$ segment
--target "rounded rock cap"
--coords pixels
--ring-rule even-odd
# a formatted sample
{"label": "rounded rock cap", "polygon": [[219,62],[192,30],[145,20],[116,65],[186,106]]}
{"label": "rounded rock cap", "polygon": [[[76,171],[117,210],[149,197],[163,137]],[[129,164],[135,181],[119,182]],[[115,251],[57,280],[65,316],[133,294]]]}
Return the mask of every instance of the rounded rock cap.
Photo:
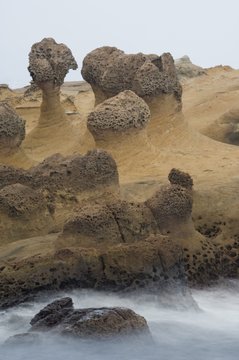
{"label": "rounded rock cap", "polygon": [[150,111],[148,106],[143,99],[139,97],[133,92],[129,90],[126,90],[111,98],[106,100],[101,104],[96,107],[94,111],[89,114],[88,119],[87,125],[89,130],[94,134],[100,133],[107,131],[122,133],[130,129],[140,129],[145,128],[149,121],[150,117]]}
{"label": "rounded rock cap", "polygon": [[134,54],[126,54],[122,51],[112,47],[101,47],[90,52],[84,59],[81,73],[84,79],[92,85],[95,93],[97,88],[103,93],[106,98],[112,97],[125,90],[132,90],[138,95],[144,98],[157,96],[163,94],[173,94],[178,101],[181,101],[182,88],[177,76],[174,60],[170,53],[165,53],[160,56],[154,54],[146,55],[142,53]]}
{"label": "rounded rock cap", "polygon": [[171,184],[178,185],[179,185],[187,189],[192,190],[193,186],[193,180],[191,176],[187,173],[175,168],[172,168],[168,176],[168,178]]}
{"label": "rounded rock cap", "polygon": [[70,50],[66,45],[61,43],[59,44],[52,38],[45,38],[39,42],[32,45],[31,50],[29,54],[29,65],[28,69],[32,78],[34,82],[38,83],[50,81],[59,86],[63,83],[66,75],[70,69],[76,70],[78,66]]}

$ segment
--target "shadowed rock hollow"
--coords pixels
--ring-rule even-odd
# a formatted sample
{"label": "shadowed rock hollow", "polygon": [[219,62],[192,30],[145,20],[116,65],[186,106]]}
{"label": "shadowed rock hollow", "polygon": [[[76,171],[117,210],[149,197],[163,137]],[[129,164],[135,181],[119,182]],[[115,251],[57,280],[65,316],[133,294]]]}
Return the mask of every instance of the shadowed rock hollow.
{"label": "shadowed rock hollow", "polygon": [[[43,40],[33,45],[29,57],[29,65],[28,69],[32,77],[33,81],[42,91],[42,102],[40,112],[40,117],[37,125],[29,134],[26,139],[24,146],[27,151],[32,154],[32,156],[38,160],[42,160],[46,157],[60,150],[61,154],[67,155],[77,150],[82,152],[94,147],[91,137],[85,133],[81,134],[78,127],[72,125],[68,119],[62,106],[60,100],[60,88],[64,81],[66,75],[70,69],[76,70],[78,66],[69,48],[63,44],[57,44],[53,38],[44,38]],[[49,144],[49,136],[51,136],[51,141]]]}

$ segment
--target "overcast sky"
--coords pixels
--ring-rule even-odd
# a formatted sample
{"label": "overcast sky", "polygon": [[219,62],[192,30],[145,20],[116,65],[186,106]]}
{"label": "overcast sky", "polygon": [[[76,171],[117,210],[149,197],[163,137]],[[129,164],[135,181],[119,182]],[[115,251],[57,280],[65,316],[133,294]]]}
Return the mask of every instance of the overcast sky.
{"label": "overcast sky", "polygon": [[53,37],[58,42],[63,42],[70,48],[78,63],[80,69],[70,72],[67,76],[67,80],[81,80],[80,70],[83,58],[89,52],[95,48],[105,45],[115,46],[129,53],[139,52],[160,54],[167,51],[177,58],[187,54],[193,62],[204,67],[208,67],[220,64],[227,64],[239,69],[239,0],[0,0],[0,83],[7,83],[12,87],[19,87],[29,84],[30,78],[27,70],[28,62],[28,54],[32,44],[39,41],[45,37]]}

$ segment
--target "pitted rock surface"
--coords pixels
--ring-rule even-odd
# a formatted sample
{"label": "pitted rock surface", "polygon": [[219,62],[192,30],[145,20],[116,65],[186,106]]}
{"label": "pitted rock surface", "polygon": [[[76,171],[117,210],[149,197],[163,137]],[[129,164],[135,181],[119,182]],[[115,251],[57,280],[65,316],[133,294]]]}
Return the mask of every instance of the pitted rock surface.
{"label": "pitted rock surface", "polygon": [[191,176],[189,174],[182,171],[178,169],[172,168],[168,176],[168,178],[171,184],[178,185],[183,187],[189,190],[192,190],[193,186],[193,180]]}
{"label": "pitted rock surface", "polygon": [[150,335],[149,329],[145,319],[130,309],[119,307],[106,307],[96,308],[74,309],[71,298],[62,298],[64,299],[57,300],[43,308],[31,321],[32,326],[31,331],[38,331],[54,329],[58,333],[66,335],[75,336],[81,338],[95,338],[100,340],[104,340],[113,337],[118,337],[143,334]]}
{"label": "pitted rock surface", "polygon": [[25,215],[25,216],[29,216],[36,212],[40,211],[40,210],[47,206],[46,205],[44,198],[40,193],[27,186],[18,183],[4,187],[0,191],[0,209],[6,213],[11,217],[17,217]]}
{"label": "pitted rock surface", "polygon": [[166,224],[172,224],[180,222],[187,221],[191,217],[193,201],[192,196],[188,190],[178,185],[166,185],[159,190],[149,199],[145,203],[151,210],[160,228]]}
{"label": "pitted rock surface", "polygon": [[173,59],[170,53],[165,53],[160,56],[154,55],[145,55],[141,53],[128,55],[121,51],[115,48],[103,47],[94,50],[86,56],[83,62],[82,73],[83,78],[91,84],[97,98],[97,89],[101,91],[106,98],[112,97],[125,90],[131,90],[141,97],[149,97],[164,94],[174,94],[177,100],[181,101],[182,89],[177,77]]}
{"label": "pitted rock surface", "polygon": [[88,128],[92,133],[97,135],[98,133],[107,131],[123,133],[130,129],[141,129],[145,127],[149,121],[150,115],[150,111],[146,103],[132,91],[126,90],[111,98],[105,101],[96,107],[93,112],[89,113],[87,124]]}
{"label": "pitted rock surface", "polygon": [[57,85],[62,85],[65,77],[70,69],[76,70],[78,66],[70,50],[67,46],[63,44],[59,44],[52,38],[45,38],[37,43],[33,45],[29,54],[29,65],[28,69],[32,77],[33,81],[39,85],[43,82],[52,82]]}
{"label": "pitted rock surface", "polygon": [[[0,102],[0,141],[13,140],[13,142],[15,146],[16,147],[20,146],[25,137],[25,120],[24,120],[20,117],[18,115],[15,111],[10,105],[5,102]],[[1,148],[1,143],[0,146]]]}

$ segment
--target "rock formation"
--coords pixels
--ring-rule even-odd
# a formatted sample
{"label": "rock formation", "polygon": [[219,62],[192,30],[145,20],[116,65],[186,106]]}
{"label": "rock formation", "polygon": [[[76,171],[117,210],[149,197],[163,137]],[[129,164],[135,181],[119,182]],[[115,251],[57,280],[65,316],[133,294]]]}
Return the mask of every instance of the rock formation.
{"label": "rock formation", "polygon": [[161,233],[166,235],[173,240],[183,249],[184,255],[185,270],[187,274],[189,283],[192,285],[205,284],[215,280],[220,276],[221,267],[220,250],[205,237],[200,234],[195,228],[192,219],[193,193],[192,190],[193,182],[190,175],[173,168],[169,174],[169,179],[172,185],[167,185],[160,188],[151,198],[146,201],[146,205],[150,208],[158,224]]}
{"label": "rock formation", "polygon": [[25,121],[21,118],[9,104],[5,102],[0,102],[0,162],[4,164],[15,165],[19,163],[24,167],[26,167],[33,164],[33,163],[25,154],[21,147],[21,145],[25,137]]}
{"label": "rock formation", "polygon": [[30,322],[31,326],[29,333],[19,334],[9,339],[7,344],[19,342],[19,335],[24,341],[24,338],[31,342],[37,338],[33,336],[36,331],[39,333],[41,332],[53,330],[55,334],[74,337],[81,339],[108,340],[119,340],[127,336],[127,339],[130,335],[131,339],[143,337],[144,341],[152,341],[151,335],[146,321],[144,318],[128,308],[114,307],[91,308],[77,309],[73,309],[73,303],[71,298],[66,297],[56,300],[49,304],[37,313]]}
{"label": "rock formation", "polygon": [[177,77],[174,61],[170,53],[165,53],[160,56],[156,55],[145,55],[141,53],[128,55],[115,48],[103,47],[95,50],[88,54],[83,61],[82,74],[83,78],[91,84],[94,92],[97,105],[107,99],[116,95],[125,90],[131,90],[139,96],[143,98],[149,107],[151,114],[151,119],[148,130],[153,145],[158,145],[154,139],[156,134],[163,134],[171,126],[176,124],[183,127],[184,123],[181,111],[182,103],[181,105],[182,88]]}
{"label": "rock formation", "polygon": [[[33,45],[29,57],[29,65],[28,69],[32,78],[34,83],[42,90],[42,102],[40,112],[40,117],[37,125],[30,133],[27,137],[24,145],[27,151],[39,160],[43,160],[45,156],[55,153],[61,143],[61,153],[68,154],[73,152],[73,148],[84,151],[88,148],[87,141],[91,143],[92,148],[94,145],[89,136],[85,139],[81,138],[78,128],[74,128],[70,123],[60,102],[60,88],[64,81],[66,75],[70,69],[77,69],[77,64],[69,48],[63,44],[57,44],[53,38],[44,38],[43,40]],[[51,136],[50,142],[49,135]]]}
{"label": "rock formation", "polygon": [[0,227],[2,232],[0,244],[8,243],[11,241],[18,240],[24,238],[47,234],[49,230],[53,227],[53,220],[49,212],[46,201],[41,193],[21,184],[16,183],[16,184],[3,187],[0,191]]}
{"label": "rock formation", "polygon": [[207,74],[206,70],[201,67],[196,65],[191,62],[190,58],[186,55],[178,59],[175,60],[175,65],[177,72],[178,78],[179,76],[180,81],[185,81],[183,80],[187,79]]}
{"label": "rock formation", "polygon": [[102,150],[94,150],[84,155],[77,155],[68,157],[64,157],[58,154],[46,159],[38,165],[27,170],[23,170],[5,166],[0,166],[0,207],[1,217],[0,221],[3,234],[1,238],[0,244],[17,240],[22,238],[46,234],[50,231],[58,229],[60,230],[69,215],[73,212],[75,208],[88,201],[94,202],[100,199],[110,200],[112,198],[117,198],[119,191],[119,183],[117,167],[115,162],[111,156]]}
{"label": "rock formation", "polygon": [[106,205],[91,205],[85,206],[78,210],[64,225],[62,234],[59,237],[56,243],[56,248],[73,247],[98,248],[105,249],[110,246],[125,243],[129,244],[136,241],[145,240],[148,236],[158,233],[157,225],[149,209],[143,204],[136,203],[117,200],[113,202],[108,201]]}
{"label": "rock formation", "polygon": [[168,179],[172,185],[178,185],[185,188],[189,190],[192,190],[193,186],[193,180],[191,176],[189,174],[174,168],[172,168],[168,176]]}
{"label": "rock formation", "polygon": [[[96,104],[125,90],[132,90],[139,96],[146,98],[153,96],[164,94],[174,94],[176,98],[181,99],[181,87],[177,79],[172,56],[168,53],[164,53],[162,56],[152,55],[145,55],[141,53],[131,55],[127,55],[122,51],[112,47],[103,47],[95,50],[88,54],[83,61],[82,74],[83,78],[92,85],[96,98]],[[97,96],[99,92],[101,96]]]}
{"label": "rock formation", "polygon": [[129,90],[126,90],[100,104],[89,114],[87,124],[88,128],[94,137],[97,147],[103,148],[109,151],[113,155],[116,160],[120,159],[126,152],[128,156],[135,156],[131,151],[139,146],[144,148],[144,152],[151,151],[145,128],[149,122],[150,114],[149,108],[145,102],[133,92]]}

